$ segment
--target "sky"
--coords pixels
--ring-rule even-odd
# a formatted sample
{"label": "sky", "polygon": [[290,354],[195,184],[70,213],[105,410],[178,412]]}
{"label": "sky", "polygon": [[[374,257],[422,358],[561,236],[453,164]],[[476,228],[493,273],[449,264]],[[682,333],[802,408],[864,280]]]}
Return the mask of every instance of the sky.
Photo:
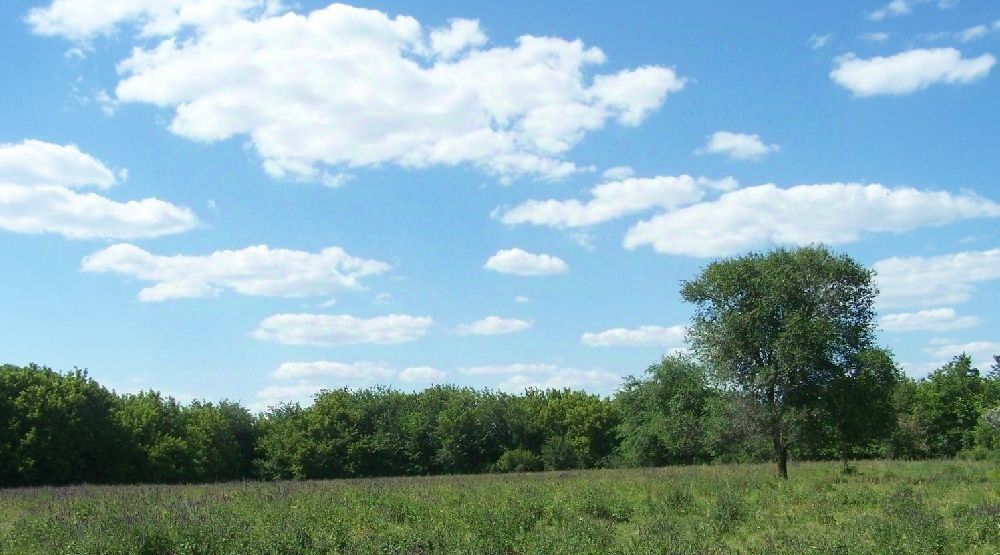
{"label": "sky", "polygon": [[999,350],[1000,219],[1000,3],[981,0],[909,0],[807,3],[726,1],[686,2],[377,2],[349,5],[310,0],[48,0],[0,4],[0,284],[0,352],[5,362],[82,369],[119,393],[154,388],[180,399],[237,399],[258,410],[283,401],[307,401],[321,388],[387,385],[409,391],[444,382],[516,392],[528,387],[573,387],[604,395],[666,354],[682,348],[692,308],[680,300],[679,286],[714,259],[780,246],[826,243],[877,271],[879,340],[915,378],[964,351],[983,369]]}

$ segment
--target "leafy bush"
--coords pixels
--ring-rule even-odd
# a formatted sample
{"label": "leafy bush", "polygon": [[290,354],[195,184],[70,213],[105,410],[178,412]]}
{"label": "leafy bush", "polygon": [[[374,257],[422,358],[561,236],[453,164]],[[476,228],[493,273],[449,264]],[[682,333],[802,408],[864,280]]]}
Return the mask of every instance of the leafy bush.
{"label": "leafy bush", "polygon": [[505,451],[494,466],[495,470],[499,472],[526,472],[542,470],[544,465],[540,457],[531,451],[521,448]]}

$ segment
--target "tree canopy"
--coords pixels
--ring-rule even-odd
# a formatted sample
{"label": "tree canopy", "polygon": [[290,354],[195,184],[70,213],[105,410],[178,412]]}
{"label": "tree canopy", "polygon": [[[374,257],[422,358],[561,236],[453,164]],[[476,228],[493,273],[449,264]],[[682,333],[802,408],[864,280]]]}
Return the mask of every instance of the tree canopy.
{"label": "tree canopy", "polygon": [[717,379],[750,395],[764,409],[779,474],[787,478],[788,440],[797,421],[808,427],[809,421],[833,415],[846,419],[845,406],[831,412],[830,400],[863,376],[864,353],[873,346],[876,293],[872,272],[848,256],[834,254],[823,245],[750,254],[711,263],[694,279],[683,284],[681,297],[696,306],[689,338],[694,351],[712,368]]}

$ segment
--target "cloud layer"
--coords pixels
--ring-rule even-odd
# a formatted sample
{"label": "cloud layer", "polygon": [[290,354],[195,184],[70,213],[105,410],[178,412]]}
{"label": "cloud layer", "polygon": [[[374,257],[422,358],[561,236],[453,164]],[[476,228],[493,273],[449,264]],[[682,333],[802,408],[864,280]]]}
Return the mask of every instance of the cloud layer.
{"label": "cloud layer", "polygon": [[[291,13],[270,17],[264,1],[219,0],[213,13],[198,13],[198,4],[188,0],[174,0],[162,8],[150,1],[109,13],[105,3],[89,2],[97,12],[90,12],[63,1],[28,16],[36,32],[80,38],[133,22],[147,35],[171,35],[186,24],[198,27],[198,32],[182,40],[173,35],[152,47],[138,46],[118,66],[116,101],[152,104],[174,110],[170,131],[195,141],[214,142],[245,134],[273,177],[339,183],[344,169],[390,163],[406,167],[471,164],[507,180],[524,175],[553,178],[575,173],[579,168],[561,157],[587,134],[613,121],[626,126],[638,125],[672,93],[683,89],[686,80],[668,67],[646,66],[593,76],[592,68],[605,62],[605,53],[576,40],[524,35],[511,46],[486,47],[488,39],[476,20],[452,19],[445,27],[427,29],[412,17],[336,4],[303,15]],[[226,21],[226,26],[201,21]]]}
{"label": "cloud layer", "polygon": [[603,347],[616,346],[657,346],[678,348],[683,345],[687,330],[681,325],[667,327],[657,326],[641,326],[635,329],[615,328],[599,332],[592,332],[584,333],[581,337],[581,343],[591,346]]}
{"label": "cloud layer", "polygon": [[950,48],[943,48],[910,50],[892,56],[863,59],[849,53],[837,59],[835,68],[830,72],[831,79],[858,97],[881,95],[906,95],[936,84],[969,84],[984,78],[997,61],[992,55],[986,54],[973,58],[964,58],[959,50]]}
{"label": "cloud layer", "polygon": [[75,189],[87,187],[109,189],[117,184],[116,173],[96,159],[72,145],[59,145],[33,140],[27,140],[16,144],[0,144],[0,228],[13,232],[30,234],[53,233],[72,239],[110,238],[115,239],[136,239],[180,233],[195,228],[199,222],[192,211],[155,198],[119,202],[95,193],[81,193]]}
{"label": "cloud layer", "polygon": [[939,308],[912,312],[886,314],[880,318],[879,323],[885,331],[894,332],[921,331],[951,331],[973,327],[980,324],[981,320],[974,316],[959,316],[953,308]]}
{"label": "cloud layer", "polygon": [[327,295],[360,288],[362,278],[387,272],[391,267],[385,262],[352,257],[339,247],[326,248],[317,253],[271,248],[265,245],[253,246],[238,250],[224,250],[201,256],[158,256],[130,244],[117,244],[93,253],[82,261],[82,270],[89,272],[112,272],[155,284],[138,292],[141,301],[160,301],[172,299],[214,296],[224,290],[231,290],[242,295],[280,297],[295,297]]}
{"label": "cloud layer", "polygon": [[426,334],[433,322],[432,318],[393,314],[365,319],[347,315],[302,314],[277,314],[264,319],[253,333],[257,339],[289,345],[303,345],[326,346],[354,344],[372,344],[389,345],[415,341]]}
{"label": "cloud layer", "polygon": [[485,318],[474,322],[460,325],[456,329],[457,333],[463,335],[498,335],[515,333],[527,330],[532,327],[532,322],[524,320],[509,318],[503,318],[496,316],[489,316]]}
{"label": "cloud layer", "polygon": [[703,177],[696,178],[686,175],[676,176],[659,176],[651,178],[630,178],[601,184],[590,190],[591,198],[586,203],[575,199],[565,200],[530,200],[504,211],[499,209],[493,213],[504,223],[510,225],[527,223],[562,228],[584,227],[606,222],[610,220],[656,208],[668,210],[696,202],[703,198],[706,188],[717,188],[730,189],[737,185],[732,177],[716,182]]}
{"label": "cloud layer", "polygon": [[706,257],[731,255],[745,250],[773,245],[814,243],[841,244],[855,241],[865,234],[879,232],[903,232],[926,226],[941,225],[962,219],[1000,216],[1000,204],[969,193],[955,194],[942,191],[923,191],[911,188],[888,188],[878,184],[835,183],[829,184],[801,185],[783,189],[771,184],[744,188],[724,194],[720,198],[662,214],[636,224],[627,233],[623,244],[630,249],[648,245],[662,253]]}
{"label": "cloud layer", "polygon": [[613,373],[597,369],[591,370],[583,370],[545,363],[514,363],[510,364],[472,367],[460,369],[460,373],[472,376],[505,376],[497,387],[502,391],[513,393],[520,393],[528,389],[561,389],[565,388],[610,391],[620,383],[622,377]]}
{"label": "cloud layer", "polygon": [[518,248],[499,251],[488,259],[483,268],[502,273],[524,276],[534,276],[566,273],[570,267],[560,258],[545,254],[533,254]]}
{"label": "cloud layer", "polygon": [[930,257],[894,257],[876,262],[873,267],[877,274],[877,282],[880,289],[879,304],[886,307],[912,307],[937,306],[961,303],[970,299],[976,284],[1000,279],[1000,248],[983,251],[968,251]]}
{"label": "cloud layer", "polygon": [[758,160],[772,153],[780,151],[779,145],[773,144],[766,144],[759,135],[755,134],[736,133],[728,131],[717,131],[710,136],[706,145],[697,152],[704,153],[710,153],[723,154],[734,160]]}

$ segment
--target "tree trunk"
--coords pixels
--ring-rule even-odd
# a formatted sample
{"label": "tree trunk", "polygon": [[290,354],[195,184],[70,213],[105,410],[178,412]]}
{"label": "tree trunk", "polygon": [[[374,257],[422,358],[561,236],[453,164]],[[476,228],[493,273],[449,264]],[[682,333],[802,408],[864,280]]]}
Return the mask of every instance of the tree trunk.
{"label": "tree trunk", "polygon": [[772,437],[776,456],[778,476],[784,479],[788,479],[787,463],[788,455],[787,447],[784,443],[780,429],[780,425],[776,425]]}
{"label": "tree trunk", "polygon": [[777,401],[775,387],[772,383],[768,390],[768,399],[771,411],[772,440],[776,458],[778,475],[783,479],[787,480],[788,476],[787,467],[787,447],[784,440],[781,423],[781,416],[777,409]]}

